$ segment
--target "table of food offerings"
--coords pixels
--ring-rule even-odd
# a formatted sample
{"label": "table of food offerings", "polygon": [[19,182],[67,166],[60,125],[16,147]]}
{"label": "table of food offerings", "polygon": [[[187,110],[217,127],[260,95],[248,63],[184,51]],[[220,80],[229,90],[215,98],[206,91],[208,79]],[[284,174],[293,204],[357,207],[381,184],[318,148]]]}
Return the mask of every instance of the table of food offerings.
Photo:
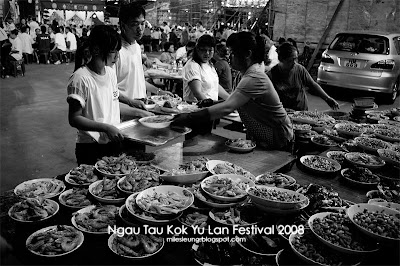
{"label": "table of food offerings", "polygon": [[237,139],[233,140],[214,135],[197,136],[182,143],[176,143],[153,152],[131,151],[115,157],[103,157],[94,165],[81,165],[58,177],[30,180],[20,184],[2,199],[2,217],[2,234],[13,246],[18,258],[22,264],[35,264],[116,265],[123,264],[156,265],[393,265],[399,265],[400,221],[400,126],[396,118],[400,109],[370,113],[382,119],[371,120],[374,124],[335,119],[325,113],[304,111],[290,114],[295,131],[297,152],[293,154],[287,152],[263,150],[250,140]]}

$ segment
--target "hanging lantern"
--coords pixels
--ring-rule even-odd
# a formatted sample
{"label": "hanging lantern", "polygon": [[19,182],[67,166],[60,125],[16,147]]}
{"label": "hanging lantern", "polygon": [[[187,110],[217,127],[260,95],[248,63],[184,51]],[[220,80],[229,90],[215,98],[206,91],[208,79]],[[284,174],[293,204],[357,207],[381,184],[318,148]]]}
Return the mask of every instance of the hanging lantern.
{"label": "hanging lantern", "polygon": [[66,10],[67,6],[65,4],[62,6],[64,10],[65,8]]}
{"label": "hanging lantern", "polygon": [[96,11],[97,10],[97,6],[95,5],[93,5],[93,10]]}
{"label": "hanging lantern", "polygon": [[74,9],[78,9],[78,6],[76,5],[74,5]]}
{"label": "hanging lantern", "polygon": [[85,5],[84,8],[84,10],[88,10],[88,6]]}
{"label": "hanging lantern", "polygon": [[52,5],[52,9],[57,9],[57,4],[56,3],[52,3],[51,7]]}

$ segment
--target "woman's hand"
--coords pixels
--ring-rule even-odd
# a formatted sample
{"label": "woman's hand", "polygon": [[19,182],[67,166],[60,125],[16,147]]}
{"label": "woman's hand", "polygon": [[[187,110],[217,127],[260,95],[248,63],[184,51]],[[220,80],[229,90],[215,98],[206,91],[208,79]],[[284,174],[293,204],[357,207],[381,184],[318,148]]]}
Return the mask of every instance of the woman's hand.
{"label": "woman's hand", "polygon": [[159,95],[167,95],[173,97],[174,97],[174,94],[171,92],[163,90],[160,90],[159,93]]}
{"label": "woman's hand", "polygon": [[112,125],[107,125],[106,131],[105,132],[110,140],[114,142],[118,142],[123,140],[124,138],[124,137],[120,130],[114,126]]}
{"label": "woman's hand", "polygon": [[137,116],[142,118],[143,117],[154,116],[154,113],[144,110],[137,110]]}
{"label": "woman's hand", "polygon": [[334,110],[336,110],[340,108],[339,104],[331,97],[327,97],[325,100],[328,105]]}
{"label": "woman's hand", "polygon": [[140,100],[130,99],[129,102],[129,106],[133,107],[134,108],[143,109],[141,110],[146,110],[144,102]]}

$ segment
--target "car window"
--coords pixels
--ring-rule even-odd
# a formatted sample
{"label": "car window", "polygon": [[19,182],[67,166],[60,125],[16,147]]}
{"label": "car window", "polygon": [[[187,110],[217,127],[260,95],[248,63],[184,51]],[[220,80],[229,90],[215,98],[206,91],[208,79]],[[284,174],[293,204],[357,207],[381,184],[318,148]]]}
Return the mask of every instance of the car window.
{"label": "car window", "polygon": [[398,55],[399,54],[400,56],[400,36],[396,36],[398,37],[393,38],[394,44]]}
{"label": "car window", "polygon": [[363,34],[338,34],[330,46],[330,49],[334,50],[343,51],[348,51],[361,53],[378,54],[387,54],[389,51],[389,42],[387,38],[382,36],[371,35]]}

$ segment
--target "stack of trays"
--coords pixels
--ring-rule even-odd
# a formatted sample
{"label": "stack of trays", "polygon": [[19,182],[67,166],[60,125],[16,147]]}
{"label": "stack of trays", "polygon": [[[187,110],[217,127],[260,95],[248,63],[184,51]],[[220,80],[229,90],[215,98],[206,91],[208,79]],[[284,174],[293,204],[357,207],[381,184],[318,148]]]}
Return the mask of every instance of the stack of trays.
{"label": "stack of trays", "polygon": [[366,111],[372,110],[378,108],[377,104],[374,102],[375,98],[373,97],[362,97],[358,98],[355,98],[353,108],[350,114],[351,121],[352,120],[356,122],[366,122],[367,120],[367,116]]}

